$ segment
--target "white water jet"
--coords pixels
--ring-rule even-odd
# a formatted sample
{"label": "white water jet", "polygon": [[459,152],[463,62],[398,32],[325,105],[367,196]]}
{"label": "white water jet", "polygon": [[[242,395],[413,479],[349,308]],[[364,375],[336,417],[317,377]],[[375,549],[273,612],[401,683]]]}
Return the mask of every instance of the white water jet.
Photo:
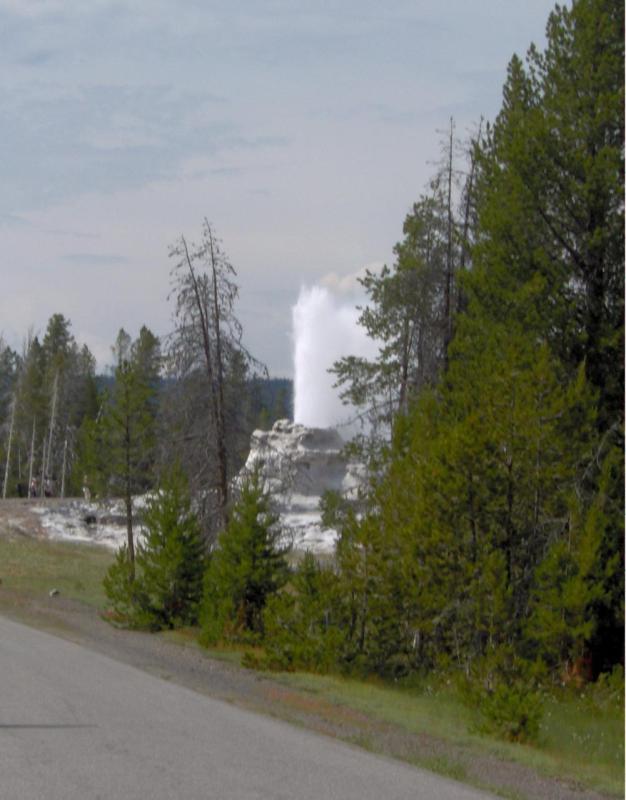
{"label": "white water jet", "polygon": [[327,372],[340,357],[351,355],[372,358],[377,354],[377,346],[358,324],[359,310],[346,299],[340,299],[325,287],[302,287],[296,304],[292,310],[294,342],[294,422],[311,427],[331,427],[345,425],[354,415],[354,410],[343,405],[337,389],[333,387],[337,377]]}

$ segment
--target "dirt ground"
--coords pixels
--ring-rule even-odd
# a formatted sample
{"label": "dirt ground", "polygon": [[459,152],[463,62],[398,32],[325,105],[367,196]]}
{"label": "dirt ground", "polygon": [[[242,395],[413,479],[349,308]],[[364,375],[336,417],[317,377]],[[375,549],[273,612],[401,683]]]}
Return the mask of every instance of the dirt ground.
{"label": "dirt ground", "polygon": [[[116,629],[101,618],[95,609],[62,596],[38,598],[7,597],[8,590],[0,585],[0,597],[3,593],[2,612],[157,676],[219,699],[262,713],[272,715],[385,755],[432,768],[511,798],[538,798],[542,800],[600,800],[604,795],[543,776],[524,766],[472,751],[431,736],[411,734],[399,726],[387,724],[346,707],[334,705],[313,694],[288,688],[277,678],[241,668],[227,662],[208,657],[192,640],[186,645],[169,641],[165,636]],[[40,500],[0,500],[0,535],[46,537],[37,515],[31,512],[29,505]]]}
{"label": "dirt ground", "polygon": [[56,499],[22,498],[8,498],[0,501],[0,535],[24,535],[39,538],[45,538],[46,534],[41,524],[41,517],[31,510],[36,507],[41,506],[52,507],[64,501]]}

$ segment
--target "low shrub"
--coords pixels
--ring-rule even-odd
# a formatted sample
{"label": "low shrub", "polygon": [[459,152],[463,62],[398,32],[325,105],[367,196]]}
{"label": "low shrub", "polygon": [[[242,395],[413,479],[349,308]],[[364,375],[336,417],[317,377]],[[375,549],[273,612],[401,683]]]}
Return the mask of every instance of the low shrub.
{"label": "low shrub", "polygon": [[336,577],[331,570],[320,566],[312,554],[307,552],[294,574],[288,587],[270,599],[264,613],[266,664],[270,669],[283,670],[303,669],[319,672],[328,672],[336,665],[342,651],[345,636],[336,618]]}
{"label": "low shrub", "polygon": [[541,695],[523,682],[517,682],[511,685],[501,683],[482,695],[479,709],[482,719],[478,727],[481,732],[493,734],[515,742],[523,742],[536,741],[543,712]]}
{"label": "low shrub", "polygon": [[130,627],[143,627],[143,609],[146,602],[140,585],[135,578],[135,570],[129,558],[127,545],[123,545],[117,552],[114,563],[108,569],[103,579],[103,587],[109,603],[109,610],[104,616],[109,621]]}
{"label": "low shrub", "polygon": [[513,742],[537,742],[543,713],[543,701],[541,693],[537,690],[530,665],[513,658],[503,652],[496,652],[474,667],[472,676],[461,681],[461,697],[477,716],[478,720],[475,727],[478,732],[497,736]]}

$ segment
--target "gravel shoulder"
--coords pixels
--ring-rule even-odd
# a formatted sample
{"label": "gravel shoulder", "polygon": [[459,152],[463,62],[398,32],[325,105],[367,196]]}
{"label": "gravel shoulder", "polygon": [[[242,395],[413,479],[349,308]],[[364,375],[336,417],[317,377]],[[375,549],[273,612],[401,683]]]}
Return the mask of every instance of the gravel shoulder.
{"label": "gravel shoulder", "polygon": [[[61,595],[35,598],[14,592],[0,585],[0,613],[70,640],[168,681],[174,682],[201,693],[259,713],[267,714],[391,757],[399,758],[510,798],[539,798],[543,800],[601,800],[605,795],[541,775],[525,766],[507,761],[429,736],[409,733],[400,726],[391,725],[344,706],[332,704],[314,694],[286,686],[278,676],[258,673],[209,656],[190,639],[188,643],[173,642],[167,636],[117,629],[102,619],[96,609]],[[25,501],[0,501],[0,535],[46,537],[36,516],[24,505]]]}

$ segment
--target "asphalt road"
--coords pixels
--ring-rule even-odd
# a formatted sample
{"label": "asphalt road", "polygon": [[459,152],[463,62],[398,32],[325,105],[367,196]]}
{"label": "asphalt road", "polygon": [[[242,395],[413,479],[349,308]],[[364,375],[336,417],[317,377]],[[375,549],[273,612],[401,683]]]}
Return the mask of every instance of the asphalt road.
{"label": "asphalt road", "polygon": [[269,718],[248,712],[148,674],[77,645],[18,624],[0,617],[0,797],[4,800],[204,800],[212,797],[218,800],[384,800],[432,798],[438,800],[477,800],[488,796],[457,783]]}

